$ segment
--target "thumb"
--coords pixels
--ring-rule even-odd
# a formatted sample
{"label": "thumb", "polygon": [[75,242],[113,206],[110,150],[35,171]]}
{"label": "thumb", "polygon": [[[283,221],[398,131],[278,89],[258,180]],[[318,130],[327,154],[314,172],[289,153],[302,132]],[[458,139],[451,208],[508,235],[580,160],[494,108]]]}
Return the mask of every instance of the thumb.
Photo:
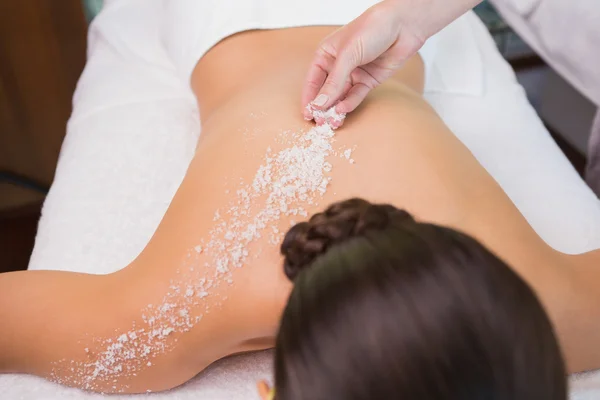
{"label": "thumb", "polygon": [[334,61],[331,71],[328,74],[323,85],[320,89],[317,95],[313,101],[313,105],[317,108],[322,109],[326,109],[337,103],[342,95],[344,95],[347,89],[346,84],[349,80],[352,72],[357,66],[356,58],[352,56],[352,52],[344,51]]}

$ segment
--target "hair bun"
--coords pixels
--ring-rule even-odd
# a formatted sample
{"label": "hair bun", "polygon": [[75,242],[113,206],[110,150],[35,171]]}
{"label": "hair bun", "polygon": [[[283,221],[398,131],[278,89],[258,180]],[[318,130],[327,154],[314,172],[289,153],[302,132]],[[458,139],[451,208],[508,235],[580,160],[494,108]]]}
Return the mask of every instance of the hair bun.
{"label": "hair bun", "polygon": [[324,212],[313,215],[308,222],[298,223],[289,230],[285,237],[281,246],[281,252],[284,257],[284,270],[289,279],[293,281],[303,269],[307,267],[318,257],[323,254],[333,245],[341,243],[351,238],[360,236],[371,230],[383,230],[392,225],[399,225],[407,223],[414,223],[412,216],[405,211],[390,205],[381,205],[373,204],[365,200],[355,198],[346,201],[335,203],[329,207]]}

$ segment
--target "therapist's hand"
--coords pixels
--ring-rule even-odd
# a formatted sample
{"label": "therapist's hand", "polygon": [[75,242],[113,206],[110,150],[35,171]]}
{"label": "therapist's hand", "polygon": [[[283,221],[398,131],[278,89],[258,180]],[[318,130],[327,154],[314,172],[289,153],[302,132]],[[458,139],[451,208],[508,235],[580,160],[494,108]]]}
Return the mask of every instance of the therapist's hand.
{"label": "therapist's hand", "polygon": [[[354,110],[365,98],[370,91],[391,76],[405,61],[416,53],[427,39],[474,6],[482,0],[384,0],[369,9],[359,17],[330,35],[322,41],[310,66],[302,92],[302,102],[304,117],[309,120],[313,118],[313,110],[326,110],[333,106],[337,112],[345,114]],[[338,122],[337,127],[343,122]]]}
{"label": "therapist's hand", "polygon": [[[407,24],[403,21],[402,8],[399,4],[402,0],[385,0],[369,9],[358,18],[334,32],[322,41],[311,64],[304,85],[302,96],[302,106],[312,103],[313,108],[324,110],[336,104],[336,111],[340,113],[352,112],[364,99],[371,90],[391,76],[409,58],[417,52],[424,43],[424,39]],[[304,108],[304,118],[311,120],[312,116],[309,109]]]}

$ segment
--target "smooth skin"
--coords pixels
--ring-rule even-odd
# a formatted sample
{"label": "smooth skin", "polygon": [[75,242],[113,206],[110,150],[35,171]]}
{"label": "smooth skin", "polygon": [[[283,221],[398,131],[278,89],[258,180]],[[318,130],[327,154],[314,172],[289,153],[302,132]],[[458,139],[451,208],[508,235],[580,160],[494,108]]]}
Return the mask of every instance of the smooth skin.
{"label": "smooth skin", "polygon": [[[287,132],[308,131],[314,124],[305,121],[297,110],[303,79],[317,44],[337,27],[309,27],[277,30],[244,32],[223,40],[199,61],[191,81],[197,97],[203,127],[197,150],[184,179],[156,232],[139,256],[121,271],[105,276],[45,271],[27,271],[0,275],[0,372],[28,373],[96,391],[135,393],[168,389],[184,383],[213,362],[228,355],[271,347],[292,285],[283,274],[278,246],[270,242],[267,234],[251,243],[247,249],[250,255],[242,268],[232,270],[233,284],[224,283],[188,310],[191,316],[202,316],[202,320],[187,332],[174,332],[167,337],[164,350],[124,363],[124,370],[136,364],[135,375],[125,373],[93,379],[91,385],[83,386],[80,378],[92,372],[82,365],[96,361],[104,349],[98,340],[114,339],[135,327],[150,328],[141,316],[147,304],[160,304],[172,282],[194,282],[214,275],[215,255],[205,250],[190,264],[186,264],[187,254],[199,243],[210,239],[215,212],[236,199],[237,181],[251,182],[269,147],[275,152],[299,141]],[[488,174],[422,98],[423,64],[418,55],[408,60],[395,75],[372,91],[337,133],[334,149],[353,148],[354,165],[340,157],[330,157],[332,183],[318,205],[303,204],[310,216],[333,202],[358,196],[373,202],[386,202],[407,210],[418,219],[456,228],[473,236],[511,265],[536,291],[554,323],[571,373],[600,367],[600,255],[598,251],[579,256],[567,256],[553,250],[540,239],[490,175]],[[283,236],[293,221],[286,216],[275,224]],[[252,202],[253,210],[260,209],[265,199],[257,198]],[[184,302],[183,294],[172,302]]]}

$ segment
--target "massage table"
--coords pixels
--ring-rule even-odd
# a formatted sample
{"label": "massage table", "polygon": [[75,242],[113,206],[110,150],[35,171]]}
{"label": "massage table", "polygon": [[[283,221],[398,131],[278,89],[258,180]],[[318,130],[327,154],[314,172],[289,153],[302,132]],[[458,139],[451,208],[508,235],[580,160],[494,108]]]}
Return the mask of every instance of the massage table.
{"label": "massage table", "polygon": [[[44,204],[29,270],[49,269],[104,274],[123,268],[138,255],[153,234],[183,178],[200,134],[199,117],[195,100],[188,83],[179,76],[170,59],[164,27],[174,23],[164,11],[161,0],[110,0],[91,24],[88,41],[88,61],[74,95],[74,109],[68,125],[54,182]],[[437,54],[427,77],[426,97],[451,129],[499,183],[541,237],[558,250],[570,253],[578,253],[600,248],[600,203],[580,178],[553,141],[530,105],[510,66],[502,59],[486,29],[473,13],[468,13],[437,35]],[[237,400],[258,399],[254,383],[260,379],[271,379],[272,350],[219,360],[185,385],[167,392],[139,395],[154,400]],[[97,400],[104,396],[57,385],[36,377],[15,374],[0,375],[0,400]],[[589,373],[571,378],[572,399],[591,399],[600,397],[600,374]],[[112,399],[133,399],[133,395],[113,395]]]}

